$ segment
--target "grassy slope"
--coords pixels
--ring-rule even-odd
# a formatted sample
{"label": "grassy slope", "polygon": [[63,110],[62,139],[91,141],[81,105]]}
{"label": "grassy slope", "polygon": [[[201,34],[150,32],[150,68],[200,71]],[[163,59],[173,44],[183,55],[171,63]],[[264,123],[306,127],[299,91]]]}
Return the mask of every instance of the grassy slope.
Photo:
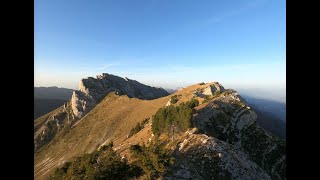
{"label": "grassy slope", "polygon": [[[118,96],[113,93],[111,93],[89,113],[79,121],[76,126],[63,136],[54,138],[52,142],[43,148],[40,152],[36,153],[34,158],[35,162],[34,175],[35,173],[35,179],[43,179],[53,172],[54,168],[74,157],[79,156],[87,152],[91,152],[102,144],[111,140],[113,140],[115,145],[116,146],[123,142],[131,129],[135,126],[137,122],[141,122],[146,118],[151,117],[159,108],[164,106],[170,100],[171,96],[182,94],[181,98],[176,104],[190,100],[192,97],[192,92],[198,88],[203,88],[213,83],[203,85],[199,85],[197,84],[181,90],[171,95],[153,100],[142,100],[125,96]],[[132,137],[132,142],[127,140],[128,145],[132,144],[142,138],[146,141],[150,134],[151,131],[147,131],[141,134],[141,137]],[[35,121],[35,125],[41,122],[42,116],[39,119]],[[44,116],[47,116],[49,113]]]}
{"label": "grassy slope", "polygon": [[35,120],[34,121],[34,132],[44,124],[46,119],[53,114],[54,114],[59,111],[62,107],[62,106],[57,108],[56,109],[49,112],[40,117]]}
{"label": "grassy slope", "polygon": [[[86,152],[90,152],[106,141],[109,140],[114,140],[115,144],[120,141],[124,140],[129,131],[135,126],[137,122],[141,122],[145,118],[150,117],[162,106],[168,101],[168,98],[163,98],[151,101],[148,101],[136,99],[131,99],[125,96],[120,97],[112,94],[106,98],[89,113],[73,128],[63,137],[58,139],[54,139],[48,146],[35,155],[35,178],[41,179],[42,174],[44,173],[52,167],[54,167],[63,161],[68,160],[72,157],[78,156]],[[45,175],[49,173],[48,171]]]}

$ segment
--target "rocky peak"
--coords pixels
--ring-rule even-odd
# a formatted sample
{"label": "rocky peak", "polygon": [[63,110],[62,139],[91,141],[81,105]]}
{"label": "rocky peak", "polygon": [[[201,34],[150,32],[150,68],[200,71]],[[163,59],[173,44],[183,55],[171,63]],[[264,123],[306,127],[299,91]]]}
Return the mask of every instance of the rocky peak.
{"label": "rocky peak", "polygon": [[223,92],[225,91],[224,87],[220,84],[218,82],[214,82],[213,84],[209,86],[204,89],[203,88],[202,94],[207,95],[213,95],[216,91]]}
{"label": "rocky peak", "polygon": [[73,112],[77,118],[81,118],[103,99],[106,95],[112,91],[116,91],[120,94],[124,94],[131,98],[147,99],[148,100],[154,99],[169,95],[169,93],[164,90],[165,89],[153,87],[142,84],[137,81],[128,78],[124,78],[106,73],[101,74],[103,75],[97,75],[96,78],[90,77],[82,79],[79,84],[79,90],[74,92],[71,99]]}
{"label": "rocky peak", "polygon": [[216,94],[217,93],[221,93],[225,91],[225,89],[220,83],[216,82],[211,82],[213,83],[206,83],[208,84],[202,83],[200,83],[201,87],[196,89],[193,93],[194,93],[195,96],[203,97],[208,96],[212,96]]}

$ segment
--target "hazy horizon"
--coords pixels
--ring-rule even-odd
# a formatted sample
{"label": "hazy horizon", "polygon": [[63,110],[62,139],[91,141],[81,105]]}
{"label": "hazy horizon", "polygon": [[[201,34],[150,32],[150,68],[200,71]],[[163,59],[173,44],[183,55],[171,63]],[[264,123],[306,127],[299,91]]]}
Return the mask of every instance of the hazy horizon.
{"label": "hazy horizon", "polygon": [[128,0],[114,1],[92,1],[88,2],[51,0],[35,0],[35,17],[34,46],[35,86],[54,86],[77,89],[80,80],[89,76],[94,77],[99,74],[108,73],[136,80],[147,85],[173,89],[201,82],[219,81],[225,87],[237,89],[242,88],[267,88],[285,91],[286,77],[286,12],[285,1],[265,0],[226,1],[219,2],[207,1],[198,2],[177,0],[173,1],[141,0],[132,3]]}
{"label": "hazy horizon", "polygon": [[[229,89],[233,89],[237,91],[243,96],[248,96],[255,98],[266,99],[284,103],[286,102],[286,88],[284,84],[284,86],[270,87],[266,86],[254,87],[247,86],[249,87],[243,87],[235,85],[231,85],[227,83],[225,84],[220,82],[225,88]],[[169,89],[176,90],[180,88],[184,88],[191,85],[202,82],[208,83],[214,81],[199,81],[195,83],[190,83],[184,86],[167,87],[154,85],[156,86],[154,87],[160,87],[165,89]],[[51,87],[66,88],[76,90],[78,90],[78,85],[80,81],[79,79],[79,82],[73,87],[68,87],[56,85],[40,86],[35,85],[35,87]],[[138,79],[135,79],[128,77],[130,79],[136,80],[146,85],[148,85],[153,86],[153,85],[146,83],[143,82]],[[96,76],[92,76],[90,77],[94,77]]]}
{"label": "hazy horizon", "polygon": [[[149,84],[148,81],[141,81],[138,79],[126,76],[119,76],[123,78],[125,78],[126,77],[130,79],[135,80],[146,85],[157,87],[160,87],[166,89],[170,89],[175,90],[180,88],[184,88],[188,86],[203,82],[208,83],[216,81],[218,82],[227,88],[235,88],[243,90],[250,89],[248,90],[253,90],[264,91],[262,90],[268,91],[272,90],[283,91],[285,92],[286,88],[286,84],[280,84],[277,86],[268,86],[268,84],[253,86],[241,86],[241,84],[236,84],[224,83],[220,81],[216,80],[208,81],[195,81],[187,83],[182,83],[178,85],[176,84],[172,86],[164,86],[159,84],[161,83],[154,82],[153,84]],[[78,90],[79,88],[79,83],[81,79],[91,77],[96,78],[96,75],[101,75],[102,73],[94,75],[95,76],[90,75],[86,77],[79,78],[78,82],[73,81],[72,86],[66,86],[62,83],[53,84],[52,82],[45,83],[41,85],[37,84],[33,84],[36,85],[33,87],[52,87],[65,88],[69,89]],[[120,75],[114,74],[112,74],[118,76]],[[106,73],[108,72],[103,72]]]}

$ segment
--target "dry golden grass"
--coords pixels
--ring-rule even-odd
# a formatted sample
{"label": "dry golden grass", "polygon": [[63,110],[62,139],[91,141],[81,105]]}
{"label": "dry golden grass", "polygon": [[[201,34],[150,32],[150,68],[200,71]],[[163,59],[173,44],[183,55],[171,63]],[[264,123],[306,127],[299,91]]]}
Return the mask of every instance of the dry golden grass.
{"label": "dry golden grass", "polygon": [[[54,169],[63,163],[83,154],[91,152],[103,144],[113,140],[115,149],[122,155],[129,156],[128,149],[132,144],[143,143],[147,144],[148,140],[151,136],[151,128],[150,124],[139,132],[128,139],[125,138],[138,121],[140,123],[146,118],[151,118],[159,108],[164,107],[173,95],[182,95],[176,104],[188,101],[193,97],[193,92],[198,89],[206,87],[214,83],[208,83],[204,85],[196,84],[180,90],[175,93],[168,96],[153,100],[144,100],[133,98],[129,98],[126,96],[119,96],[114,93],[111,93],[107,96],[90,112],[85,116],[67,133],[64,136],[54,139],[39,152],[35,154],[34,160],[34,173],[35,179],[44,179],[55,170]],[[39,126],[45,117],[49,116],[50,112],[35,121],[35,126]],[[203,98],[196,97],[201,104]]]}

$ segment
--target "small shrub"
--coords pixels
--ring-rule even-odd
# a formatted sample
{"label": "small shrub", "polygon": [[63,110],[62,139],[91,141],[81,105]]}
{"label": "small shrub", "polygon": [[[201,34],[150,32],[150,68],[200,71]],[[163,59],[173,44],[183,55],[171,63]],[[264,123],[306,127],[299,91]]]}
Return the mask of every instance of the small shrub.
{"label": "small shrub", "polygon": [[132,131],[129,132],[128,138],[137,133],[142,129],[143,129],[144,125],[148,123],[149,118],[147,118],[143,120],[141,124],[138,122],[134,128],[130,130]]}
{"label": "small shrub", "polygon": [[128,137],[130,137],[137,133],[142,129],[140,124],[139,121],[133,129],[131,129],[131,131],[129,133]]}
{"label": "small shrub", "polygon": [[202,102],[205,103],[209,102],[210,101],[206,99]]}
{"label": "small shrub", "polygon": [[204,95],[204,97],[203,98],[208,101],[212,99],[213,98],[209,95]]}
{"label": "small shrub", "polygon": [[88,154],[84,154],[83,156],[75,158],[72,162],[66,162],[61,168],[57,168],[53,174],[49,179],[55,179],[59,180],[64,179],[124,179],[130,179],[139,177],[142,173],[142,169],[135,165],[129,164],[125,161],[121,161],[121,158],[112,148],[113,145],[111,143],[103,148],[103,150],[97,151],[97,150],[92,153]]}
{"label": "small shrub", "polygon": [[141,124],[142,127],[144,127],[148,122],[150,118],[147,118],[143,120]]}
{"label": "small shrub", "polygon": [[192,109],[195,107],[199,105],[199,101],[196,99],[192,98],[190,101],[186,102],[187,106]]}
{"label": "small shrub", "polygon": [[159,109],[153,117],[152,128],[152,132],[156,135],[160,135],[161,133],[165,133],[170,134],[170,130],[174,127],[175,131],[185,131],[189,128],[192,127],[192,116],[194,112],[194,107],[198,106],[199,105],[199,101],[195,99],[193,99],[185,103],[182,103],[175,107],[173,105],[165,107]]}
{"label": "small shrub", "polygon": [[141,145],[134,145],[130,147],[130,150],[133,155],[136,159],[132,164],[133,164],[143,169],[144,174],[146,174],[148,180],[149,179],[156,179],[160,174],[165,172],[168,166],[174,162],[174,158],[171,155],[170,151],[164,148],[164,145],[156,144],[150,144],[147,148],[145,145],[139,146]]}
{"label": "small shrub", "polygon": [[218,96],[223,92],[219,91],[215,91],[214,94],[216,96]]}
{"label": "small shrub", "polygon": [[175,96],[172,96],[170,101],[172,105],[173,104],[174,104],[179,100],[177,95],[173,95]]}
{"label": "small shrub", "polygon": [[113,147],[113,141],[112,141],[107,145],[103,145],[100,149],[103,151],[105,151]]}

